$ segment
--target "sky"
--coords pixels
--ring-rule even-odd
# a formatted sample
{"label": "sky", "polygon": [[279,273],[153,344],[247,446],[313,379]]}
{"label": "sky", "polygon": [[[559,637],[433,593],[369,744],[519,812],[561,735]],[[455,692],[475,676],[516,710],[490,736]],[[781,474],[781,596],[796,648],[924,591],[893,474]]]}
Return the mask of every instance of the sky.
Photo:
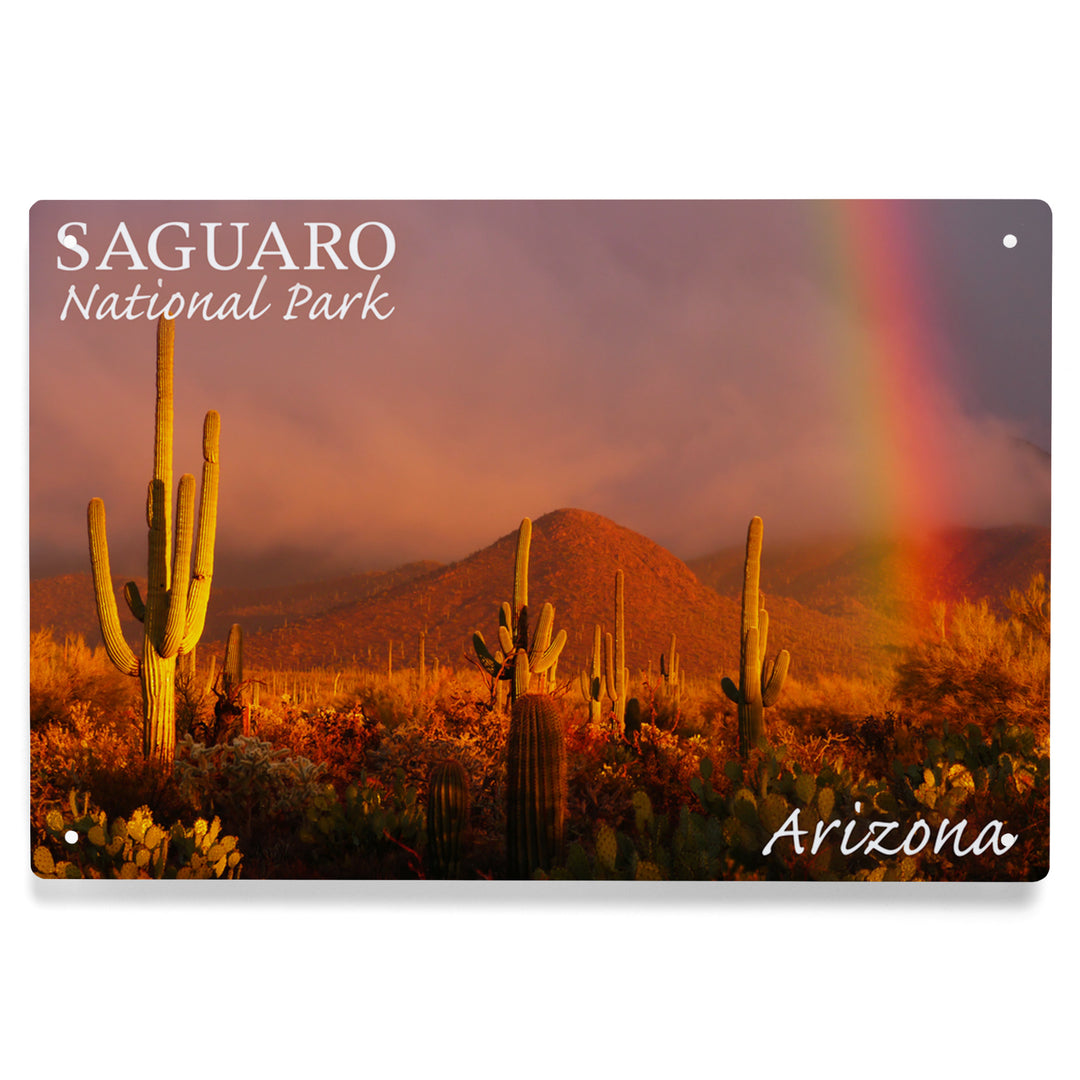
{"label": "sky", "polygon": [[[201,471],[201,417],[211,407],[223,416],[216,580],[233,584],[272,584],[389,567],[416,559],[457,560],[550,510],[572,506],[601,513],[689,559],[741,541],[749,518],[760,513],[773,539],[905,532],[947,525],[1048,524],[1050,423],[1050,211],[1038,202],[503,202],[38,203],[30,213],[30,577],[86,570],[86,502],[105,498],[114,574],[145,574],[145,490],[152,466],[155,326],[145,301],[131,305],[132,318],[97,317],[107,294],[160,293],[160,302],[213,292],[213,304],[176,318],[174,474]],[[204,320],[233,291],[262,316]],[[360,294],[343,318],[307,317],[324,292],[323,313]],[[157,264],[149,241],[158,226]]]}

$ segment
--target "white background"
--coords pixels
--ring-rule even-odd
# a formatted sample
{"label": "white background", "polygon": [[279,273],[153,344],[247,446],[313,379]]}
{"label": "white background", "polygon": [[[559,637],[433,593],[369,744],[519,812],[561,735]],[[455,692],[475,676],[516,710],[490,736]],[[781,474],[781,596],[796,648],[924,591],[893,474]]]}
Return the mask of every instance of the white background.
{"label": "white background", "polygon": [[[144,3],[35,5],[7,27],[2,48],[4,194],[2,224],[5,497],[3,599],[3,987],[7,1008],[2,1058],[20,1075],[326,1074],[413,1075],[426,1070],[484,1076],[724,1074],[739,1068],[769,1077],[819,1067],[835,1075],[898,1076],[963,1066],[966,1075],[1062,1075],[1052,1062],[1075,1020],[1076,902],[1077,724],[1071,657],[1076,646],[1075,483],[1077,212],[1075,36],[1064,5],[769,3],[752,15],[681,1],[650,7],[554,2],[519,13],[509,4],[397,5],[263,5],[217,2],[152,7]],[[29,872],[27,842],[27,211],[42,198],[557,197],[1010,197],[1047,199],[1055,214],[1054,525],[1053,836],[1051,877],[1038,885],[847,888],[760,886],[549,889],[388,884],[243,882],[227,888],[44,887]]]}

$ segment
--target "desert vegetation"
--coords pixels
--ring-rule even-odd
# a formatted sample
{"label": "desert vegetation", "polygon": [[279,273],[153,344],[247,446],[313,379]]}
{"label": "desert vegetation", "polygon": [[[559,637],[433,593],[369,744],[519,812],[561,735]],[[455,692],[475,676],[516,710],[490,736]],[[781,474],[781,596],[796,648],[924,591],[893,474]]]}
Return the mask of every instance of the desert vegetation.
{"label": "desert vegetation", "polygon": [[[936,612],[937,622],[873,679],[825,677],[799,680],[797,656],[767,706],[758,740],[747,746],[736,676],[681,671],[675,640],[650,669],[616,672],[620,623],[634,620],[621,597],[624,574],[610,586],[611,630],[597,634],[586,671],[559,672],[555,611],[543,608],[531,640],[519,558],[514,601],[497,607],[500,648],[476,642],[454,665],[416,657],[387,671],[386,663],[300,670],[238,667],[235,655],[219,664],[213,653],[178,681],[176,758],[171,772],[142,754],[143,715],[138,685],[115,671],[104,649],[38,632],[31,646],[32,831],[38,873],[99,876],[178,876],[331,877],[624,879],[969,880],[1038,878],[1048,866],[1049,590],[1038,577],[998,615],[983,601],[961,602]],[[839,822],[812,853],[815,829]],[[762,678],[744,661],[752,693]],[[768,687],[780,664],[765,664]],[[71,828],[81,837],[74,846],[62,838]]]}
{"label": "desert vegetation", "polygon": [[[529,597],[534,523],[523,518],[514,542],[509,601],[490,596],[468,609],[496,616],[490,644],[480,626],[443,661],[431,652],[426,621],[435,590],[428,577],[396,601],[384,652],[359,661],[340,616],[317,665],[290,664],[282,626],[267,632],[249,664],[242,624],[232,623],[223,650],[197,647],[209,612],[217,505],[219,418],[211,411],[204,424],[202,492],[196,517],[194,477],[182,477],[172,515],[172,326],[162,319],[158,339],[154,467],[147,500],[148,570],[145,601],[135,581],[122,590],[143,641],[137,653],[124,637],[111,578],[102,501],[91,500],[88,519],[94,594],[103,647],[39,630],[31,639],[31,823],[33,868],[45,877],[319,877],[615,879],[1015,880],[1041,878],[1048,869],[1050,588],[1040,574],[996,607],[987,599],[944,603],[889,651],[856,651],[812,627],[803,658],[781,616],[803,610],[761,592],[764,523],[755,516],[748,527],[739,607],[713,594],[685,615],[702,588],[684,566],[657,547],[635,549],[634,570],[618,564],[609,580],[576,593],[573,611],[602,612],[596,621],[558,626],[565,613]],[[638,614],[629,598],[633,576],[664,560],[665,574],[643,587],[667,624],[666,648],[632,667],[630,646]],[[563,573],[556,534],[544,553],[550,583]],[[481,561],[444,574],[457,590]]]}

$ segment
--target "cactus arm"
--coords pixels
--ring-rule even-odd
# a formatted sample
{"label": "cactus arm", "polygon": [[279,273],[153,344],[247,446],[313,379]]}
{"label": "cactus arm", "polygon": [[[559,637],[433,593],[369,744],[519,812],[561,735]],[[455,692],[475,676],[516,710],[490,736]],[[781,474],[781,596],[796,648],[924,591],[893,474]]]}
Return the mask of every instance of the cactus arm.
{"label": "cactus arm", "polygon": [[519,530],[515,562],[513,598],[513,607],[515,611],[519,611],[528,606],[528,569],[532,524],[530,518],[523,518]]}
{"label": "cactus arm", "polygon": [[498,633],[500,645],[503,651],[508,654],[514,651],[513,637],[510,631],[504,626],[500,624]]}
{"label": "cactus arm", "polygon": [[88,527],[91,565],[93,574],[95,599],[99,623],[109,659],[119,671],[132,676],[139,675],[139,661],[124,638],[121,630],[115,596],[112,585],[106,533],[105,510],[103,501],[95,497],[88,506]]}
{"label": "cactus arm", "polygon": [[488,673],[492,675],[497,674],[499,666],[486,644],[485,640],[480,632],[474,632],[473,637],[473,641],[474,649],[481,664]]}
{"label": "cactus arm", "polygon": [[163,657],[168,658],[178,653],[184,640],[187,617],[187,600],[193,532],[195,477],[185,473],[180,480],[177,499],[176,540],[173,556],[172,573],[167,612],[160,651]]}
{"label": "cactus arm", "polygon": [[762,693],[762,705],[768,707],[776,703],[780,696],[787,674],[790,662],[790,656],[788,650],[783,650],[778,654],[767,683],[764,687]]}
{"label": "cactus arm", "polygon": [[763,662],[767,653],[767,643],[769,623],[769,617],[764,605],[764,598],[762,595],[758,616],[758,653]]}
{"label": "cactus arm", "polygon": [[171,544],[170,536],[174,409],[173,404],[173,370],[175,329],[173,321],[162,318],[158,321],[157,340],[157,369],[155,414],[154,481],[160,481],[162,488],[154,490],[155,499],[160,495],[160,506],[155,508],[161,511],[163,553],[166,565],[164,588],[168,589],[168,566]]}
{"label": "cactus arm", "polygon": [[738,687],[733,682],[730,677],[724,676],[721,681],[721,686],[723,691],[730,701],[737,705],[741,703]]}
{"label": "cactus arm", "polygon": [[522,650],[516,654],[514,666],[513,684],[515,700],[525,696],[528,692],[531,679],[531,673],[527,654]]}
{"label": "cactus arm", "polygon": [[615,685],[614,666],[614,652],[612,634],[606,632],[605,637],[604,670],[604,685],[607,696],[613,702],[617,701],[618,693]]}
{"label": "cactus arm", "polygon": [[538,670],[535,665],[538,658],[547,651],[551,643],[551,637],[554,620],[554,607],[548,602],[543,605],[533,637],[532,646],[530,650],[530,663],[534,671]]}
{"label": "cactus arm", "polygon": [[145,617],[145,606],[140,594],[137,584],[133,581],[128,581],[124,587],[124,594],[125,600],[132,615],[140,622],[144,621]]}
{"label": "cactus arm", "polygon": [[534,661],[530,660],[530,668],[533,673],[539,673],[546,672],[556,664],[567,639],[567,632],[563,628],[544,652]]}
{"label": "cactus arm", "polygon": [[220,466],[219,459],[220,415],[212,409],[204,418],[203,445],[204,460],[198,517],[198,536],[192,575],[188,587],[186,625],[181,651],[187,652],[194,648],[203,632],[213,576]]}

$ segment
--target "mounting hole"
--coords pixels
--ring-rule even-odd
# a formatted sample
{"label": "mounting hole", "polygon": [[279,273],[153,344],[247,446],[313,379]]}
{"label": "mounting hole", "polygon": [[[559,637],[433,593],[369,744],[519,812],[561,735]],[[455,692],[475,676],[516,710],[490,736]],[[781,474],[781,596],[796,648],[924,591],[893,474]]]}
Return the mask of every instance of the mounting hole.
{"label": "mounting hole", "polygon": [[1005,247],[1010,249],[1015,247],[1019,241],[1016,235],[1010,233],[1003,236],[1002,242]]}
{"label": "mounting hole", "polygon": [[78,242],[75,237],[75,236],[65,233],[60,237],[62,245],[69,249],[73,249],[77,246]]}
{"label": "mounting hole", "polygon": [[78,831],[70,829],[65,832],[64,837],[65,841],[70,845],[74,845],[78,842],[79,836]]}

